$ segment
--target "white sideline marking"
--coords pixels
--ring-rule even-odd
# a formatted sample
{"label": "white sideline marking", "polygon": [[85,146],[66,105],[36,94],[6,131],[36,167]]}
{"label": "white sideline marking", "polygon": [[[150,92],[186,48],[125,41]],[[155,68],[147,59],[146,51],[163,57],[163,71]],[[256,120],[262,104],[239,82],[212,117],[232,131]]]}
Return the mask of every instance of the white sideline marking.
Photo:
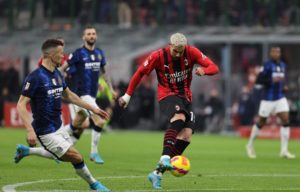
{"label": "white sideline marking", "polygon": [[[206,175],[205,174],[201,175],[190,175],[187,177],[200,177],[198,178],[205,177],[300,177],[300,174],[210,174]],[[26,182],[12,184],[3,186],[2,189],[3,192],[16,192],[16,188],[22,186],[30,185],[31,184],[44,183],[58,181],[65,181],[80,180],[80,178],[68,178],[64,179],[54,179],[42,180]],[[208,188],[206,189],[179,189],[159,190],[162,191],[168,192],[187,191],[238,191],[242,189],[226,188]],[[115,176],[97,177],[97,179],[129,179],[142,178],[146,178],[146,176],[142,175],[144,176]],[[291,191],[300,190],[300,188],[296,188],[270,189],[261,188],[257,189],[248,189],[246,190],[253,191],[263,191],[261,190],[268,191]],[[149,192],[156,191],[158,190],[121,190],[124,192]],[[67,190],[54,189],[52,190],[45,190],[44,192],[50,191],[61,192],[70,192],[75,190]],[[83,191],[87,191],[85,190],[76,190],[78,192]],[[22,191],[25,192],[30,192],[28,191]],[[32,192],[37,192],[35,191],[29,191]]]}

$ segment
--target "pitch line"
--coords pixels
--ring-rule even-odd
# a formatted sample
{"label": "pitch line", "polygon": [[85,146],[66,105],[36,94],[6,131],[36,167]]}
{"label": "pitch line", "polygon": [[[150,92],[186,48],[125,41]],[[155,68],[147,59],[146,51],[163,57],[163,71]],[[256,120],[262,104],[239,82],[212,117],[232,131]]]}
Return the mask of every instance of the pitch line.
{"label": "pitch line", "polygon": [[[204,175],[190,175],[187,177],[300,177],[300,174],[206,174],[208,175],[202,174]],[[64,179],[54,179],[42,180],[26,182],[12,184],[3,186],[2,189],[3,192],[16,192],[16,188],[22,186],[24,186],[32,184],[43,183],[59,181],[65,181],[80,180],[80,178],[68,178]],[[207,188],[209,189],[179,189],[159,190],[162,191],[170,192],[183,191],[239,191],[240,189],[219,188],[211,189]],[[97,177],[97,179],[129,179],[142,178],[146,178],[146,176],[142,175],[144,176],[115,176]],[[156,191],[158,190],[121,190],[124,192],[149,192]],[[296,190],[300,190],[300,188],[285,188],[283,189],[277,189],[274,191],[278,191],[289,190],[291,191]],[[265,189],[261,188],[261,189],[248,189],[246,190],[256,191],[267,190],[269,189]],[[50,190],[53,191],[66,192],[71,191],[69,190],[65,190],[53,189],[55,190]],[[86,190],[82,190],[80,191],[84,191]],[[44,192],[47,191],[46,189]]]}

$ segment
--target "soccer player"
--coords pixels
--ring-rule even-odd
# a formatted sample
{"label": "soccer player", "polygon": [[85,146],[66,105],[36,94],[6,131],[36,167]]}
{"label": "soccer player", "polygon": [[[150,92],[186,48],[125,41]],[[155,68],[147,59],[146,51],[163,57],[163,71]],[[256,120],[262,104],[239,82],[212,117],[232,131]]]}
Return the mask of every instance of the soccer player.
{"label": "soccer player", "polygon": [[291,154],[288,150],[288,143],[290,131],[289,118],[289,106],[286,98],[284,93],[289,88],[285,85],[286,73],[286,63],[281,60],[281,49],[277,46],[273,46],[270,50],[270,60],[264,63],[260,73],[258,76],[257,83],[264,85],[264,94],[263,98],[260,103],[259,110],[259,115],[257,123],[253,125],[251,133],[248,144],[246,146],[247,153],[249,158],[254,159],[256,158],[256,154],[254,148],[254,142],[258,134],[260,129],[265,125],[266,121],[270,114],[274,113],[280,118],[282,125],[280,129],[281,141],[281,146],[280,157],[290,159],[294,159],[295,155]]}
{"label": "soccer player", "polygon": [[162,154],[156,169],[147,176],[152,185],[156,189],[161,189],[161,182],[162,174],[167,170],[173,169],[170,163],[170,158],[177,155],[181,155],[190,143],[191,141],[191,137],[195,127],[195,116],[192,110],[192,92],[190,88],[194,64],[200,64],[200,66],[195,69],[195,74],[200,76],[217,74],[219,70],[218,66],[214,64],[214,62],[203,54],[200,50],[195,47],[188,45],[186,37],[180,33],[175,33],[170,38],[170,43],[168,47],[160,49],[151,53],[149,57],[145,61],[138,69],[132,77],[127,90],[125,94],[119,98],[119,104],[122,108],[127,106],[134,91],[144,75],[149,75],[152,70],[156,70],[158,81],[158,95],[157,95],[160,106],[161,113],[167,117],[170,123],[168,128],[165,132],[163,146]]}
{"label": "soccer player", "polygon": [[[91,189],[99,191],[110,191],[93,177],[86,165],[81,154],[73,147],[69,134],[62,128],[62,122],[60,117],[61,113],[61,99],[63,98],[77,105],[89,110],[105,119],[108,118],[108,114],[99,108],[87,103],[82,100],[67,87],[63,77],[57,68],[61,63],[63,56],[63,45],[61,41],[54,39],[48,39],[42,44],[43,61],[41,66],[27,76],[24,83],[21,95],[18,102],[17,107],[20,116],[27,130],[27,141],[30,146],[36,146],[37,138],[43,147],[36,148],[28,147],[24,145],[17,145],[17,149],[15,157],[15,163],[17,163],[26,156],[31,155],[36,155],[52,159],[58,159],[62,161],[71,162],[76,171],[77,174],[81,177],[89,184]],[[33,122],[26,108],[26,107],[29,102],[33,113]]]}
{"label": "soccer player", "polygon": [[[95,46],[97,38],[96,28],[89,26],[83,30],[83,36],[84,46],[78,49],[69,56],[68,65],[66,65],[68,75],[70,75],[72,80],[73,85],[77,88],[73,91],[85,101],[92,105],[97,106],[95,99],[98,89],[98,81],[100,73],[108,83],[112,92],[115,97],[116,94],[112,87],[111,83],[108,80],[105,67],[106,63],[104,52]],[[80,107],[75,105],[74,109],[76,113],[75,117],[72,121],[69,131],[72,136],[75,137],[75,141],[79,139],[83,131],[87,126],[85,126],[89,115],[93,122],[89,124],[92,126],[91,143],[91,148],[90,159],[99,165],[105,163],[99,154],[98,149],[98,142],[99,144],[102,128],[106,121],[100,117],[96,114],[90,113],[86,110]]]}

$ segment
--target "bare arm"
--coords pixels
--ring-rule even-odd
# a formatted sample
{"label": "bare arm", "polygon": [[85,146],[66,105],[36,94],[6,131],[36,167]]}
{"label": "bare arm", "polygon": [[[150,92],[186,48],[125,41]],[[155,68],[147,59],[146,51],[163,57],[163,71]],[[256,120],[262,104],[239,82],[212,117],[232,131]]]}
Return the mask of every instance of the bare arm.
{"label": "bare arm", "polygon": [[29,102],[30,102],[30,98],[25,96],[21,95],[17,104],[17,109],[20,116],[27,130],[27,143],[31,146],[35,146],[37,142],[37,140],[35,132],[31,124],[32,120],[32,118],[28,112],[26,107]]}
{"label": "bare arm", "polygon": [[106,72],[106,70],[104,66],[102,68],[101,66],[101,71],[103,78],[106,82],[110,88],[111,91],[113,95],[114,100],[115,99],[117,98],[117,94],[113,88],[111,81],[111,80],[108,76]]}
{"label": "bare arm", "polygon": [[91,111],[96,114],[97,114],[102,117],[106,119],[110,118],[109,117],[109,115],[104,111],[99,108],[93,106],[87,103],[81,99],[74,93],[68,88],[66,88],[63,93],[63,98],[68,101],[74,104]]}

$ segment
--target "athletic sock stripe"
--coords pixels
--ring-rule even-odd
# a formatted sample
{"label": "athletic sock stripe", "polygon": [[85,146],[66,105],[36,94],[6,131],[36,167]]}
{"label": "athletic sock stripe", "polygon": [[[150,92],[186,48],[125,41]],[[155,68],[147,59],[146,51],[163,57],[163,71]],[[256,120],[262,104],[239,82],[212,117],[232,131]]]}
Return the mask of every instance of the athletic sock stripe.
{"label": "athletic sock stripe", "polygon": [[176,141],[176,138],[174,137],[165,137],[164,140],[169,140]]}

